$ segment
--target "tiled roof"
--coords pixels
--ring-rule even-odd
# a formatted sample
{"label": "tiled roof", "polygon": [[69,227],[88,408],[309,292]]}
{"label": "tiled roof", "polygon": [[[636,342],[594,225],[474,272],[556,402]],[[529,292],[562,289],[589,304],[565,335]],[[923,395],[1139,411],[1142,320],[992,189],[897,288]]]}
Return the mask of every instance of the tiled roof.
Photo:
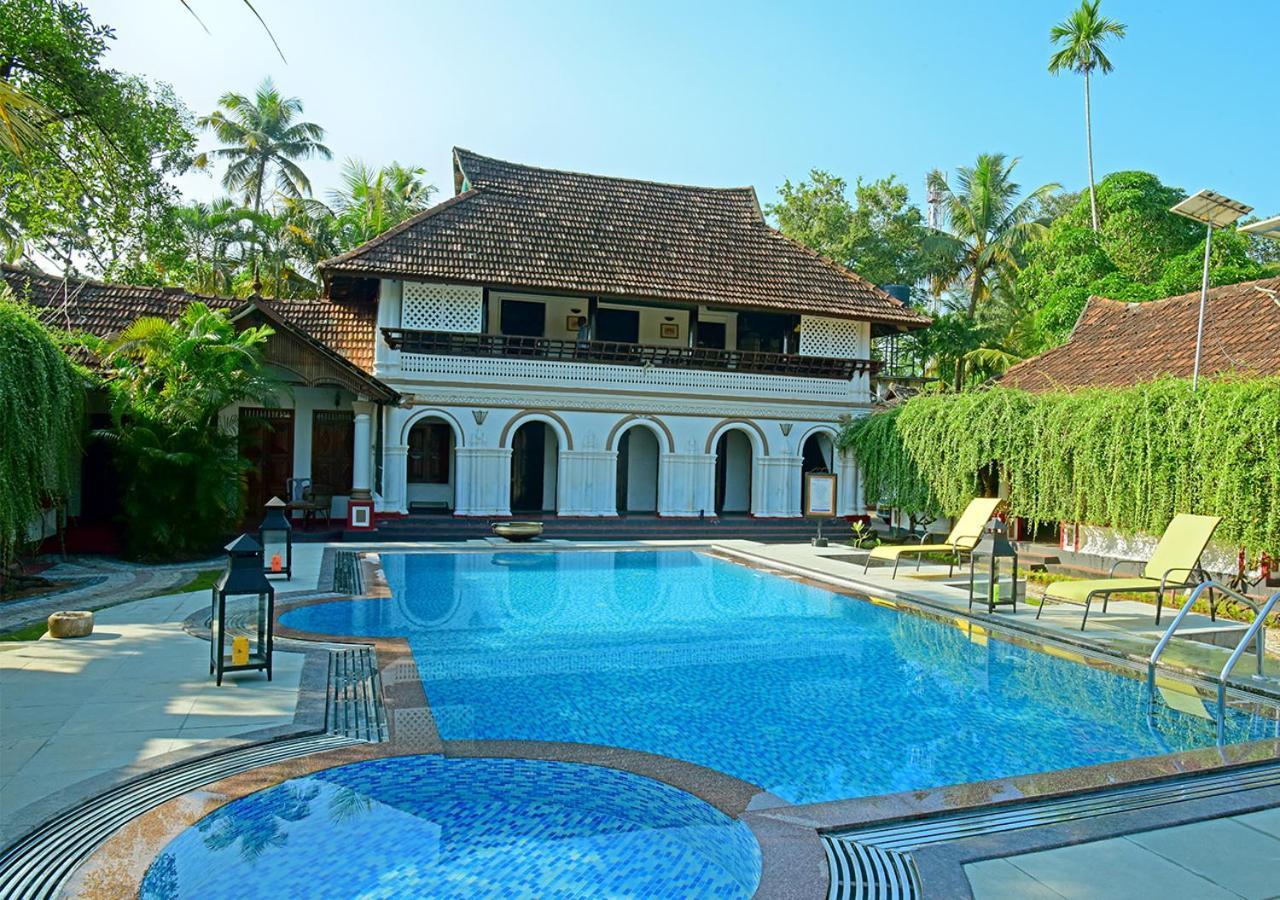
{"label": "tiled roof", "polygon": [[920,327],[929,321],[865,280],[787,238],[764,222],[752,187],[720,189],[664,184],[544,169],[500,161],[455,148],[459,194],[352,250],[320,265],[327,278],[340,274],[396,277],[551,290],[623,298],[669,300],[869,320]]}
{"label": "tiled roof", "polygon": [[[235,310],[245,306],[246,299],[195,294],[172,288],[112,284],[93,281],[65,281],[61,278],[4,265],[3,276],[17,296],[40,309],[40,316],[46,323],[63,329],[106,337],[118,333],[139,317],[150,316],[176,318],[191,302],[200,301],[213,308]],[[376,332],[376,308],[370,303],[341,303],[328,300],[270,300],[265,302],[283,319],[344,357],[366,372],[372,372]]]}
{"label": "tiled roof", "polygon": [[[1067,343],[1009,368],[1000,379],[1001,384],[1036,392],[1098,386],[1120,386],[1149,381],[1166,374],[1190,378],[1193,372],[1200,293],[1196,292],[1144,303],[1128,303],[1096,297],[1090,298]],[[1200,370],[1206,376],[1231,372],[1280,375],[1280,276],[1209,289]]]}

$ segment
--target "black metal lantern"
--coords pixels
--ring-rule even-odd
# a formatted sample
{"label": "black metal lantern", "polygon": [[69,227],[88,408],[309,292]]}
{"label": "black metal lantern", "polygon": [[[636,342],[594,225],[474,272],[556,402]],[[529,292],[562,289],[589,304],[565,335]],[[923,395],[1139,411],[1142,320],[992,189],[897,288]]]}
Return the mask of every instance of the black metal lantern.
{"label": "black metal lantern", "polygon": [[267,512],[259,528],[259,536],[264,564],[263,571],[269,575],[285,575],[287,580],[291,580],[292,556],[292,526],[287,511],[287,504],[278,497],[272,497],[265,505]]}
{"label": "black metal lantern", "polygon": [[[212,590],[210,674],[216,673],[217,684],[221,685],[223,673],[230,671],[264,670],[271,681],[274,622],[274,589],[263,571],[263,557],[261,545],[247,534],[239,537],[225,548],[229,558],[227,569],[218,579]],[[229,599],[242,596],[256,598],[256,605],[248,604],[251,620],[246,623],[248,634],[238,633],[232,636],[229,656],[227,652],[227,611]]]}
{"label": "black metal lantern", "polygon": [[[975,601],[986,603],[988,613],[994,613],[998,606],[1012,605],[1015,614],[1018,596],[1018,556],[1016,546],[1007,539],[1007,528],[999,519],[992,519],[987,525],[982,538],[970,553],[969,609],[972,610]],[[981,595],[983,588],[977,585],[975,576],[978,557],[985,557],[988,562],[984,567],[986,571],[985,598]]]}

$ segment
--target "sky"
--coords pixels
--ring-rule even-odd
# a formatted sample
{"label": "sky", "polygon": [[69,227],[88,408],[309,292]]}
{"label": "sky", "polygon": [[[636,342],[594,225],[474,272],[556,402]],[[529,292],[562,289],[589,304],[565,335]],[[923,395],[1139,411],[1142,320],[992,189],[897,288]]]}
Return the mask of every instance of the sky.
{"label": "sky", "polygon": [[[1076,191],[1086,184],[1082,78],[1047,74],[1049,27],[1070,13],[1071,0],[918,0],[785,3],[372,0],[253,0],[282,46],[284,62],[248,8],[235,0],[188,0],[210,33],[176,0],[86,0],[96,21],[117,29],[107,64],[171,84],[195,115],[209,113],[226,90],[250,94],[265,75],[305,104],[305,118],[325,126],[335,161],[306,163],[319,197],[336,185],[344,157],[424,166],[443,199],[452,194],[451,147],[460,146],[490,156],[554,168],[708,186],[755,185],[763,205],[775,200],[778,186],[820,167],[851,181],[896,174],[922,202],[925,173],[970,164],[983,151],[1021,157],[1017,180],[1027,188],[1052,181]],[[1273,77],[1280,8],[1274,0],[1103,0],[1103,12],[1128,24],[1128,36],[1110,49],[1116,71],[1093,82],[1094,151],[1097,175],[1126,168],[1147,170],[1190,192],[1205,186],[1253,206],[1260,216],[1280,214],[1280,105]],[[207,199],[221,192],[215,175],[197,174],[179,182],[188,197]]]}

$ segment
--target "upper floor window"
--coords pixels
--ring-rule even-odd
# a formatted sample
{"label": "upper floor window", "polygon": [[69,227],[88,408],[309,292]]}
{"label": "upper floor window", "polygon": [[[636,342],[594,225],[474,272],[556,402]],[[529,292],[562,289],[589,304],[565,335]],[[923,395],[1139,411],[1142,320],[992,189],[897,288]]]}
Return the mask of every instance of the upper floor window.
{"label": "upper floor window", "polygon": [[519,300],[503,299],[501,303],[500,324],[501,333],[505,335],[540,337],[545,336],[546,320],[546,308],[545,303]]}
{"label": "upper floor window", "polygon": [[601,307],[597,311],[595,329],[595,340],[631,343],[639,343],[639,311]]}

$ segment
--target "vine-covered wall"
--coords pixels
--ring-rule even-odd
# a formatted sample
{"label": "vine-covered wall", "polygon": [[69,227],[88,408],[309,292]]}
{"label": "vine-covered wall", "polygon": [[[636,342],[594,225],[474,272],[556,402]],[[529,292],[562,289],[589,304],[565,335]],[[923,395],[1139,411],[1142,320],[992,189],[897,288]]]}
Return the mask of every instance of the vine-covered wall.
{"label": "vine-covered wall", "polygon": [[1009,490],[1010,513],[1033,520],[1080,522],[1158,534],[1177,511],[1222,515],[1216,539],[1258,551],[1280,552],[1280,376],[1260,379],[1203,381],[1194,393],[1189,381],[1169,378],[1132,387],[1034,395],[1002,387],[967,393],[919,395],[892,409],[847,424],[838,444],[853,453],[862,470],[866,502],[932,514],[957,515],[980,489],[980,472],[993,464]]}
{"label": "vine-covered wall", "polygon": [[44,510],[64,504],[70,492],[71,470],[81,436],[86,383],[83,376],[40,322],[6,290],[0,293],[0,578],[2,582],[16,546],[25,540],[29,528]]}

